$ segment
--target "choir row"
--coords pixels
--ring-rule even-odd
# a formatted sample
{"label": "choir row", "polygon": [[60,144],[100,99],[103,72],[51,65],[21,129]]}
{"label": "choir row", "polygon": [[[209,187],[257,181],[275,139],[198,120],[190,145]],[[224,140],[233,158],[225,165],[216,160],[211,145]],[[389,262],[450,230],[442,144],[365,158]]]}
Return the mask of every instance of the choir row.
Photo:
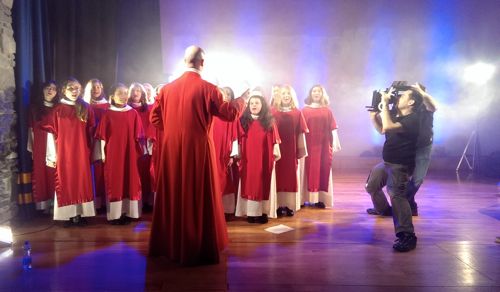
{"label": "choir row", "polygon": [[[158,159],[169,159],[161,156],[162,130],[152,126],[149,116],[154,97],[161,89],[161,85],[155,89],[149,84],[132,83],[129,87],[119,83],[110,89],[109,102],[104,93],[102,83],[95,78],[88,82],[82,95],[81,84],[75,79],[68,79],[62,84],[58,95],[57,85],[53,82],[46,83],[43,88],[43,99],[34,101],[31,110],[28,150],[33,153],[33,173],[32,177],[33,195],[38,209],[47,209],[53,200],[54,220],[66,220],[68,225],[85,225],[85,217],[94,216],[96,208],[106,207],[107,218],[113,224],[125,224],[141,216],[142,204],[153,205]],[[266,223],[268,217],[291,216],[305,204],[311,204],[321,208],[333,205],[331,167],[333,152],[340,150],[336,121],[328,105],[328,96],[323,86],[315,85],[310,90],[303,109],[299,111],[296,93],[290,85],[274,86],[269,104],[260,90],[251,91],[246,109],[235,122],[228,122],[215,117],[208,134],[212,136],[216,155],[217,173],[225,213],[246,216],[249,223]],[[228,102],[234,98],[231,88],[221,88],[221,93]]]}

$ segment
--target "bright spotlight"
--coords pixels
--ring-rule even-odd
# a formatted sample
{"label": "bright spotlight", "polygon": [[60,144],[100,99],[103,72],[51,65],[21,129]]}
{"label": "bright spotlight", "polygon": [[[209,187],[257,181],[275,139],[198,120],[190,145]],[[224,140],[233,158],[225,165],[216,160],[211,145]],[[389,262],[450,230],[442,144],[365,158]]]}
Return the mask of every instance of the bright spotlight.
{"label": "bright spotlight", "polygon": [[470,82],[479,85],[485,84],[486,82],[492,78],[495,72],[495,66],[490,64],[487,64],[482,62],[478,62],[478,63],[469,66],[465,68],[464,73],[464,79],[468,82]]}
{"label": "bright spotlight", "polygon": [[13,241],[13,238],[11,228],[8,226],[0,226],[0,248],[3,247],[11,246]]}
{"label": "bright spotlight", "polygon": [[0,252],[0,261],[3,258],[7,258],[13,255],[13,251],[12,248],[9,248],[5,250]]}

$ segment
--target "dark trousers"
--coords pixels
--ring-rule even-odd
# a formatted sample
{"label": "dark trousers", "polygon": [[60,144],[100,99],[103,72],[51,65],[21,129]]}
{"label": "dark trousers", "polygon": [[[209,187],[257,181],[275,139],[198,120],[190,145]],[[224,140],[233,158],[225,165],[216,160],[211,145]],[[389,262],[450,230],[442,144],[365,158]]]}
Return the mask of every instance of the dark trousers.
{"label": "dark trousers", "polygon": [[413,172],[412,177],[409,182],[407,188],[406,195],[409,202],[412,210],[417,210],[417,204],[415,200],[415,196],[423,182],[428,170],[430,164],[431,158],[432,144],[421,148],[417,148],[415,162],[415,168]]}
{"label": "dark trousers", "polygon": [[383,162],[376,165],[372,170],[367,180],[366,186],[366,190],[370,195],[375,209],[381,213],[388,209],[390,206],[383,190],[385,185],[391,201],[395,230],[395,233],[403,232],[414,233],[414,228],[412,222],[412,215],[410,205],[406,196],[406,188],[413,170],[406,165]]}

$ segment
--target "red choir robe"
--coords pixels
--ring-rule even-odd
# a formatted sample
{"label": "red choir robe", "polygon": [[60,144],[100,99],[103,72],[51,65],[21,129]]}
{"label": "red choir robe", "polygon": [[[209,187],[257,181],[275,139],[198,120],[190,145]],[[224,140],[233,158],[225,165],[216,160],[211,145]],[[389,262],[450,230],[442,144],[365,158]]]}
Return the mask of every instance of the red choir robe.
{"label": "red choir robe", "polygon": [[250,200],[256,201],[269,200],[271,184],[272,173],[274,165],[274,145],[280,143],[280,137],[277,129],[274,124],[270,130],[265,130],[258,120],[253,120],[249,125],[246,133],[239,122],[239,141],[241,149],[240,160],[241,193],[241,197]]}
{"label": "red choir robe", "polygon": [[113,202],[120,201],[124,199],[137,200],[141,200],[141,183],[139,175],[138,164],[139,157],[143,154],[141,143],[144,135],[141,121],[138,113],[130,108],[130,110],[124,111],[119,111],[109,110],[103,115],[96,131],[95,138],[104,141],[105,145],[104,149],[105,153],[104,172],[105,176],[106,196],[108,201]]}
{"label": "red choir robe", "polygon": [[[34,109],[30,110],[31,114],[28,122],[29,126],[32,130],[32,136],[31,143],[28,147],[32,153],[33,162],[32,177],[32,189],[34,202],[38,205],[53,199],[55,191],[55,169],[46,165],[47,131],[43,129],[43,126],[48,124],[52,118],[53,110],[53,106],[44,105],[43,109],[35,115]],[[39,207],[43,209],[44,205]]]}
{"label": "red choir robe", "polygon": [[327,107],[316,107],[305,106],[302,111],[310,132],[306,134],[306,142],[308,155],[305,159],[305,173],[307,186],[307,190],[311,192],[317,192],[319,191],[328,192],[329,180],[333,155],[332,142],[332,131],[338,128],[331,110]]}
{"label": "red choir robe", "polygon": [[237,141],[238,137],[237,132],[238,120],[231,122],[227,122],[215,117],[214,119],[213,132],[215,149],[217,161],[217,166],[219,182],[221,186],[221,195],[228,194],[235,194],[237,191],[239,177],[236,163],[234,163],[228,168],[228,164],[231,157],[230,155],[232,151],[233,141]]}
{"label": "red choir robe", "polygon": [[276,173],[276,192],[298,192],[297,170],[298,166],[298,159],[305,155],[300,153],[298,138],[301,133],[306,133],[309,131],[303,115],[298,109],[293,109],[289,111],[273,111],[273,115],[275,119],[281,141],[280,148],[281,158],[276,163],[275,169]]}
{"label": "red choir robe", "polygon": [[87,121],[81,121],[76,115],[76,109],[74,105],[60,103],[54,107],[53,113],[49,122],[44,128],[54,135],[57,152],[55,187],[58,207],[62,207],[70,205],[80,204],[93,201],[92,179],[90,166],[93,128],[95,124],[93,109],[88,105],[88,112]]}
{"label": "red choir robe", "polygon": [[[145,200],[151,200],[152,192],[152,186],[150,169],[151,163],[151,156],[149,152],[148,154],[139,156],[139,173],[141,181],[142,193]],[[135,106],[134,104],[130,105],[136,110],[139,115],[140,119],[142,123],[142,129],[144,129],[144,137],[143,142],[145,147],[147,147],[148,140],[154,138],[151,134],[150,128],[150,124],[149,117],[152,106],[151,105],[147,105],[145,110],[142,105],[140,106]]]}
{"label": "red choir robe", "polygon": [[[93,161],[94,173],[94,179],[95,195],[97,199],[99,197],[100,203],[104,203],[106,194],[105,189],[104,168],[102,160],[98,159],[100,160]],[[91,103],[90,105],[94,111],[94,114],[97,127],[103,115],[109,107],[109,103],[106,101],[101,103]],[[100,148],[99,145],[94,147]]]}
{"label": "red choir robe", "polygon": [[220,251],[227,245],[228,240],[220,193],[220,188],[216,173],[216,162],[212,131],[213,116],[217,116],[229,121],[236,119],[244,106],[244,100],[239,98],[229,103],[224,101],[217,87],[203,80],[197,72],[187,71],[179,78],[163,87],[151,111],[151,123],[164,130],[161,145],[161,154],[158,167],[157,193],[154,209],[149,248],[150,255],[157,256],[163,255],[173,261],[187,265],[203,263],[218,263]]}
{"label": "red choir robe", "polygon": [[161,144],[163,136],[163,132],[162,130],[157,128],[152,124],[150,124],[150,128],[154,128],[154,133],[152,141],[152,149],[150,169],[151,181],[151,187],[153,192],[156,193],[157,191],[158,169],[159,162],[161,150]]}
{"label": "red choir robe", "polygon": [[[151,148],[151,161],[150,166],[151,188],[153,193],[156,193],[157,185],[157,175],[158,171],[157,169],[160,156],[161,146],[160,148],[163,135],[163,131],[151,123],[150,122],[148,128],[146,131],[146,137],[150,137],[151,143],[152,143]],[[149,108],[151,112],[155,100],[158,96],[154,96],[153,104],[149,104]]]}

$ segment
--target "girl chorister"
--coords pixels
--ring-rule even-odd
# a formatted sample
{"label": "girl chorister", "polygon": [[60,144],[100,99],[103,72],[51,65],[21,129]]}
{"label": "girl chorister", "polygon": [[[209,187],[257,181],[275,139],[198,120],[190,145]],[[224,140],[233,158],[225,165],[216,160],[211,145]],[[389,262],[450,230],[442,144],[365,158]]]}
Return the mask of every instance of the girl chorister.
{"label": "girl chorister", "polygon": [[95,124],[93,111],[87,103],[80,97],[81,85],[76,79],[70,78],[63,83],[61,91],[62,98],[59,104],[55,106],[50,121],[43,127],[52,134],[48,136],[47,148],[48,147],[46,160],[48,165],[56,168],[56,194],[54,202],[54,220],[66,220],[66,226],[76,225],[81,226],[87,223],[84,217],[95,216],[90,163],[92,142],[91,135]]}
{"label": "girl chorister", "polygon": [[54,105],[58,103],[57,86],[54,81],[49,81],[44,84],[42,90],[43,95],[38,97],[33,102],[30,109],[28,136],[28,151],[32,152],[33,163],[32,176],[32,183],[33,197],[37,210],[49,211],[54,197],[55,187],[54,183],[55,169],[46,165],[47,133],[42,127],[50,121]]}
{"label": "girl chorister", "polygon": [[143,86],[146,92],[146,101],[148,105],[152,105],[154,103],[156,95],[157,95],[153,86],[149,83],[143,83]]}
{"label": "girl chorister", "polygon": [[[149,128],[147,131],[147,136],[151,135],[152,139],[151,140],[152,144],[151,149],[151,159],[150,172],[152,187],[153,194],[156,194],[157,177],[158,169],[157,171],[158,162],[160,158],[161,149],[160,148],[163,135],[163,130],[156,127],[150,123]],[[157,96],[159,95],[160,91],[164,84],[159,84],[155,89],[153,93],[155,95],[153,99],[155,101]],[[153,200],[154,202],[154,197]]]}
{"label": "girl chorister", "polygon": [[273,113],[281,140],[280,148],[281,156],[280,160],[276,162],[276,180],[277,202],[278,207],[277,212],[277,216],[293,216],[295,211],[300,210],[301,201],[301,197],[299,193],[299,184],[298,159],[305,157],[307,153],[305,139],[305,135],[308,131],[307,125],[301,112],[298,108],[298,104],[295,91],[290,85],[283,85],[281,89],[280,93],[275,95],[274,102]]}
{"label": "girl chorister", "polygon": [[146,90],[142,84],[135,82],[130,85],[128,93],[129,95],[128,104],[137,111],[141,119],[145,135],[145,136],[142,142],[145,145],[146,153],[139,158],[139,172],[141,181],[143,201],[147,209],[151,209],[154,200],[154,196],[152,188],[151,175],[150,169],[151,165],[152,141],[155,138],[153,134],[152,127],[150,124],[149,117],[151,107],[147,102],[147,94]]}
{"label": "girl chorister", "polygon": [[[239,177],[237,164],[235,163],[234,158],[238,153],[238,136],[237,134],[239,119],[232,122],[226,122],[217,117],[214,117],[213,128],[214,147],[216,154],[218,175],[222,199],[224,207],[224,212],[226,215],[226,219],[230,219],[231,214],[235,214],[236,199],[235,195],[237,192]],[[224,99],[230,101],[234,99],[234,94],[231,88],[227,87],[222,88]]]}
{"label": "girl chorister", "polygon": [[[94,112],[96,127],[99,123],[104,113],[109,107],[109,103],[104,92],[103,85],[101,81],[97,79],[90,79],[86,85],[84,91],[83,99],[88,103],[89,103]],[[103,165],[100,155],[100,144],[99,140],[95,140],[94,143],[92,164],[93,170],[95,197],[95,204],[97,209],[104,208],[106,200],[105,199],[104,173],[103,169]]]}
{"label": "girl chorister", "polygon": [[141,183],[139,174],[138,163],[139,158],[143,153],[141,142],[143,138],[143,129],[141,120],[139,114],[127,104],[127,87],[121,83],[112,88],[110,99],[111,104],[109,109],[103,116],[96,131],[95,137],[101,141],[102,159],[104,162],[104,169],[106,193],[107,218],[112,224],[119,225],[128,224],[131,218],[139,218],[141,214]]}
{"label": "girl chorister", "polygon": [[306,134],[306,140],[308,156],[305,159],[304,171],[302,176],[303,180],[302,193],[302,203],[308,203],[320,208],[330,207],[333,206],[332,175],[332,162],[333,152],[340,151],[340,145],[337,133],[337,125],[332,112],[328,106],[329,101],[328,96],[324,88],[320,85],[316,85],[311,88],[308,96],[305,101],[306,105],[302,111],[310,132]]}
{"label": "girl chorister", "polygon": [[236,212],[236,216],[246,216],[249,223],[268,223],[268,215],[274,219],[276,216],[276,206],[269,204],[275,201],[276,192],[274,183],[272,184],[274,173],[274,164],[280,157],[279,145],[280,141],[279,135],[267,103],[260,92],[253,92],[248,102],[248,105],[240,119],[239,130],[239,143],[241,148],[240,173],[241,178],[237,201]]}

